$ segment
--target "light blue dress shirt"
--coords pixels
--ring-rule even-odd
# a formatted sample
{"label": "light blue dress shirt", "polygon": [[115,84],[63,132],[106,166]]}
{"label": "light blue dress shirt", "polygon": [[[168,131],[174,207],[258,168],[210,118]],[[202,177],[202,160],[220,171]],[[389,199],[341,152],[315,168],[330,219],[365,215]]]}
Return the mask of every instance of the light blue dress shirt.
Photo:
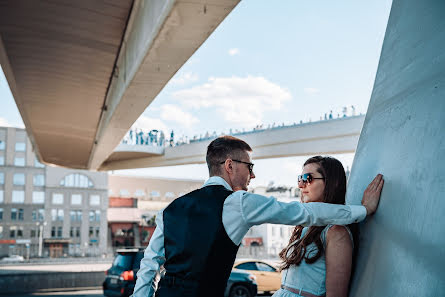
{"label": "light blue dress shirt", "polygon": [[[236,245],[240,244],[242,239],[252,226],[266,223],[310,226],[312,225],[323,226],[330,224],[341,225],[345,225],[361,221],[366,217],[366,208],[360,205],[338,205],[322,203],[307,203],[293,202],[287,203],[278,201],[275,197],[268,197],[243,191],[236,191],[227,197],[224,203],[222,218],[224,227],[229,237]],[[156,288],[160,270],[165,261],[164,237],[163,232],[163,210],[158,213],[156,220],[157,226],[141,261],[140,268],[137,274],[137,279],[133,295],[133,297],[153,297]],[[222,178],[218,176],[212,176],[204,183],[203,187],[211,185],[221,185],[232,191],[230,185]]]}

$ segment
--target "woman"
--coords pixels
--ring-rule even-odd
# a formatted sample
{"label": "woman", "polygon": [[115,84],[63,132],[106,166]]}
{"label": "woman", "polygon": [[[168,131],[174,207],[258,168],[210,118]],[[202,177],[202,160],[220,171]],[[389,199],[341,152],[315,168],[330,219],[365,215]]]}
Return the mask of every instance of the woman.
{"label": "woman", "polygon": [[[354,246],[353,237],[350,227],[334,225],[317,227],[310,227],[296,226],[291,237],[288,246],[279,254],[282,261],[282,287],[273,296],[293,297],[300,296],[308,297],[325,296],[329,297],[333,296],[338,297],[347,296],[352,267]],[[336,158],[316,156],[309,159],[305,162],[302,174],[298,178],[298,185],[301,191],[301,199],[303,203],[318,202],[341,204],[345,204],[346,182],[345,172],[341,163]]]}

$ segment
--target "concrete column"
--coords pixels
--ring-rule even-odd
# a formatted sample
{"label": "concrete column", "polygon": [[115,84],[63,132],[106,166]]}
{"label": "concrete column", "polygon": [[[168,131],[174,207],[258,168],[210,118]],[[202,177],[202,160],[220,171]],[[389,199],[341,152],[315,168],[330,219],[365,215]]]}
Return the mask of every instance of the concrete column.
{"label": "concrete column", "polygon": [[371,99],[359,142],[348,186],[347,200],[349,204],[358,204],[368,182],[379,172],[385,174],[385,184],[378,212],[361,226],[360,250],[350,296],[442,296],[445,291],[445,238],[444,234],[445,184],[445,4],[443,0],[394,0],[393,3]]}

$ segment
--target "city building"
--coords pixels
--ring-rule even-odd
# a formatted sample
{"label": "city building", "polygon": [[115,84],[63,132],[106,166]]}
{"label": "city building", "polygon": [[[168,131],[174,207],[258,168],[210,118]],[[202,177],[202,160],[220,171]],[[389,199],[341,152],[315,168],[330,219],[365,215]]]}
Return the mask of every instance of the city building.
{"label": "city building", "polygon": [[39,162],[34,153],[30,142],[24,129],[7,127],[0,127],[0,256],[16,254],[26,257],[39,257],[91,256],[105,253],[107,248],[107,230],[106,213],[108,204],[107,187],[107,173],[93,172],[82,170],[74,170],[43,165]]}
{"label": "city building", "polygon": [[201,180],[162,178],[109,175],[109,204],[108,213],[109,247],[116,248],[123,246],[146,246],[148,243],[155,229],[155,217],[158,211],[164,208],[175,199],[189,192],[201,187],[205,181]]}

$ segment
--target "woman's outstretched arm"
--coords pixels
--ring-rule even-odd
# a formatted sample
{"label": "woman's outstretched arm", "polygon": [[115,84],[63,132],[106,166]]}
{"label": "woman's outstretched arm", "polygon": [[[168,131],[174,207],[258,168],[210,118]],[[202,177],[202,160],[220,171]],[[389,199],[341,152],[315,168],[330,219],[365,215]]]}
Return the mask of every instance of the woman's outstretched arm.
{"label": "woman's outstretched arm", "polygon": [[348,297],[348,289],[351,272],[353,247],[352,242],[348,231],[345,226],[335,225],[328,230],[326,237],[326,297]]}

